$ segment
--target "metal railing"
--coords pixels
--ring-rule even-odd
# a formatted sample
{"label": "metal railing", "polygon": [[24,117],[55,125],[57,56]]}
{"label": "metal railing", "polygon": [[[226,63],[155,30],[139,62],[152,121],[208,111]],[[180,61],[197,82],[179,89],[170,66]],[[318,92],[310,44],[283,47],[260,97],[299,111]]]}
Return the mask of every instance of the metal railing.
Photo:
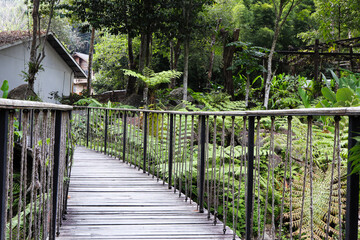
{"label": "metal railing", "polygon": [[360,108],[309,109],[289,110],[222,112],[186,112],[93,108],[77,108],[74,112],[74,119],[73,131],[79,144],[117,158],[161,181],[180,196],[185,194],[185,201],[197,201],[199,212],[207,212],[209,221],[216,225],[220,220],[234,229],[234,234],[246,239],[358,239],[359,189],[359,174],[351,174],[351,163],[347,161],[348,150],[356,144],[355,138],[360,132]]}
{"label": "metal railing", "polygon": [[71,156],[70,120],[72,107],[68,106],[26,101],[0,99],[0,209],[0,239],[55,239],[66,207],[68,185],[70,176]]}

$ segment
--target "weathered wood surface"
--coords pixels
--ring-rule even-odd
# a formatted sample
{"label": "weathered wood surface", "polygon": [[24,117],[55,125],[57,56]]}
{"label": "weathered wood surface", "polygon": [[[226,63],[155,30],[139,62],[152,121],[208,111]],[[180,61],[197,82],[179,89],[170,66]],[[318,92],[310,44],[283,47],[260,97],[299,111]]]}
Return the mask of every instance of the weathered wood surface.
{"label": "weathered wood surface", "polygon": [[60,240],[85,239],[182,239],[232,239],[232,231],[228,227],[225,235],[223,232],[223,224],[218,222],[216,226],[212,225],[213,220],[207,220],[207,213],[198,213],[196,203],[184,202],[185,198],[173,193],[167,186],[149,176],[118,160],[78,146],[76,151],[68,198],[68,213],[60,229],[60,235],[56,238]]}

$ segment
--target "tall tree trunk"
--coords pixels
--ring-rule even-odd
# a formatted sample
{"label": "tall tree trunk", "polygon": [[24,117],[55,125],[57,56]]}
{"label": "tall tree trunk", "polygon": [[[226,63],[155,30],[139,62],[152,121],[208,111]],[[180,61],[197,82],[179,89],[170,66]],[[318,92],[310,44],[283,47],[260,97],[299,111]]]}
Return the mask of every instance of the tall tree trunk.
{"label": "tall tree trunk", "polygon": [[[41,35],[39,27],[39,14],[40,0],[34,0],[33,2],[32,19],[33,23],[32,30],[32,41],[30,51],[30,59],[28,67],[28,79],[27,77],[28,85],[28,90],[33,91],[34,89],[35,76],[37,72],[36,70],[37,60],[36,62],[37,54],[37,47],[38,49],[37,40],[37,34]],[[27,98],[27,94],[26,92],[26,96]]]}
{"label": "tall tree trunk", "polygon": [[[41,30],[39,10],[40,4],[40,0],[33,0],[32,19],[33,23],[32,30],[32,41],[30,49],[30,57],[28,65],[28,73],[26,79],[28,83],[27,89],[25,93],[25,99],[27,99],[29,93],[34,91],[34,84],[36,77],[36,75],[39,71],[41,67],[41,63],[45,57],[45,48],[47,36],[49,32],[54,8],[55,0],[51,0],[50,5],[49,21],[48,21],[45,35],[42,36]],[[38,50],[42,44],[41,51],[42,52],[38,52]],[[43,42],[41,44],[41,38],[43,37]]]}
{"label": "tall tree trunk", "polygon": [[140,37],[141,42],[140,43],[139,60],[139,72],[142,73],[145,66],[146,60],[147,46],[147,35],[146,33],[142,33]]}
{"label": "tall tree trunk", "polygon": [[[131,29],[128,25],[128,7],[127,2],[128,1],[124,0],[122,2],[123,6],[127,6],[123,8],[124,22],[125,26],[127,30],[128,50],[128,67],[129,69],[134,71],[136,68],[136,64],[134,60],[133,47],[133,40],[131,34]],[[136,92],[136,78],[132,76],[128,76],[127,84],[126,89],[126,96],[130,96],[132,94]]]}
{"label": "tall tree trunk", "polygon": [[186,101],[187,101],[188,97],[187,99],[188,80],[188,75],[189,67],[188,69],[189,61],[189,47],[190,43],[189,37],[187,37],[184,43],[184,65],[183,82],[183,100]]}
{"label": "tall tree trunk", "polygon": [[151,33],[147,33],[147,36],[146,41],[147,39],[146,46],[147,44],[146,50],[145,61],[145,65],[146,67],[150,67],[152,58],[152,35]]}
{"label": "tall tree trunk", "polygon": [[233,74],[232,70],[229,69],[232,65],[233,58],[236,47],[234,46],[227,46],[228,43],[238,41],[239,37],[240,29],[234,29],[233,35],[231,39],[229,41],[227,38],[227,32],[223,32],[224,42],[223,63],[223,71],[225,83],[224,82],[225,87],[225,91],[233,98],[234,98],[234,87]]}
{"label": "tall tree trunk", "polygon": [[[209,89],[211,82],[213,66],[214,62],[215,52],[214,46],[216,41],[216,35],[217,34],[213,33],[211,42],[210,47],[211,45],[211,52],[209,64],[208,75],[208,79],[207,86]],[[220,23],[222,19],[221,18],[217,20],[217,21],[216,31],[214,32],[218,32]]]}
{"label": "tall tree trunk", "polygon": [[[173,41],[170,41],[170,53],[171,57],[170,62],[170,69],[176,71],[177,71],[178,60],[180,55],[181,44],[180,40],[178,40],[174,48]],[[169,86],[172,90],[173,89],[176,87],[176,78],[172,78],[170,83]]]}
{"label": "tall tree trunk", "polygon": [[273,75],[272,70],[272,61],[276,46],[276,45],[280,31],[280,19],[282,12],[280,12],[276,17],[275,26],[275,30],[271,48],[269,54],[267,62],[267,75],[265,83],[265,88],[264,105],[265,109],[268,109],[268,105],[270,92],[272,79]]}
{"label": "tall tree trunk", "polygon": [[[131,36],[128,33],[128,66],[130,70],[135,70],[136,66],[134,59],[133,50],[133,45]],[[129,76],[128,78],[126,91],[126,95],[129,96],[134,93],[135,93],[136,78],[132,76]]]}
{"label": "tall tree trunk", "polygon": [[[290,13],[302,0],[293,0],[289,1],[280,1],[279,5],[276,5],[275,1],[273,1],[275,9],[276,16],[274,32],[274,35],[271,48],[268,56],[267,69],[267,75],[265,83],[265,89],[264,106],[267,110],[268,109],[268,105],[271,85],[271,81],[273,76],[272,69],[272,61],[275,50],[276,45],[281,28],[286,21]],[[286,12],[283,17],[284,9],[287,8],[287,12]],[[286,6],[289,5],[289,7]]]}
{"label": "tall tree trunk", "polygon": [[[174,70],[174,51],[173,40],[170,40],[170,44],[169,42],[170,48],[170,69],[173,70]],[[177,79],[173,78],[170,80],[169,87],[170,89],[174,89],[176,85],[176,80]]]}
{"label": "tall tree trunk", "polygon": [[89,51],[89,55],[88,70],[87,88],[87,96],[89,97],[91,95],[92,73],[93,54],[94,48],[95,32],[95,28],[93,27],[92,26],[91,35]]}
{"label": "tall tree trunk", "polygon": [[[143,72],[144,68],[150,66],[151,52],[150,44],[151,42],[151,33],[143,33],[141,36],[140,54],[139,59],[139,71],[142,72]],[[143,89],[143,100],[147,109],[148,101],[148,86],[145,85]],[[139,88],[139,91],[141,91],[141,88]]]}

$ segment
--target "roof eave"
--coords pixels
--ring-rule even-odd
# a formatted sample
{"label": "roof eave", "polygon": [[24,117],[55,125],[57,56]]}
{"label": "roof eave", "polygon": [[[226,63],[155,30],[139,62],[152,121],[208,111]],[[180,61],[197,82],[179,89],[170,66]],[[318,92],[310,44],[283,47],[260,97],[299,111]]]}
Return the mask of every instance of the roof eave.
{"label": "roof eave", "polygon": [[53,33],[49,33],[48,37],[47,35],[47,40],[48,42],[54,49],[59,55],[73,71],[75,77],[80,79],[85,78],[87,78],[87,74],[84,71],[69,53],[63,45],[56,37]]}

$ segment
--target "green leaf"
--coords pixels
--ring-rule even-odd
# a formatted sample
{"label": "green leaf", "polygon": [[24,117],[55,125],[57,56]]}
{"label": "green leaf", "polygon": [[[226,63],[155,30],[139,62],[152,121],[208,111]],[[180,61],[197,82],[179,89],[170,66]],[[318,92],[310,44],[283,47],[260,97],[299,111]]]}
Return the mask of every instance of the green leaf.
{"label": "green leaf", "polygon": [[1,89],[3,92],[2,98],[7,98],[8,96],[9,84],[7,80],[4,80],[2,85],[1,88]]}
{"label": "green leaf", "polygon": [[336,82],[337,83],[339,84],[339,79],[335,73],[331,70],[330,71],[330,72],[333,78]]}
{"label": "green leaf", "polygon": [[321,91],[324,97],[331,102],[334,103],[336,102],[336,94],[328,88],[326,87],[325,87],[321,89]]}
{"label": "green leaf", "polygon": [[351,105],[347,102],[343,101],[338,101],[340,102],[336,102],[333,106],[334,107],[348,107]]}
{"label": "green leaf", "polygon": [[342,101],[346,102],[347,101],[351,103],[352,102],[355,95],[353,91],[349,88],[342,88],[338,89],[338,90],[336,94],[336,99],[338,102]]}
{"label": "green leaf", "polygon": [[357,96],[360,97],[360,88],[357,88],[356,91]]}
{"label": "green leaf", "polygon": [[318,108],[325,108],[330,107],[330,106],[329,102],[325,99],[319,102],[318,103],[316,106]]}
{"label": "green leaf", "polygon": [[309,97],[306,92],[305,90],[300,87],[298,88],[298,92],[301,98],[305,108],[310,108],[311,106]]}

